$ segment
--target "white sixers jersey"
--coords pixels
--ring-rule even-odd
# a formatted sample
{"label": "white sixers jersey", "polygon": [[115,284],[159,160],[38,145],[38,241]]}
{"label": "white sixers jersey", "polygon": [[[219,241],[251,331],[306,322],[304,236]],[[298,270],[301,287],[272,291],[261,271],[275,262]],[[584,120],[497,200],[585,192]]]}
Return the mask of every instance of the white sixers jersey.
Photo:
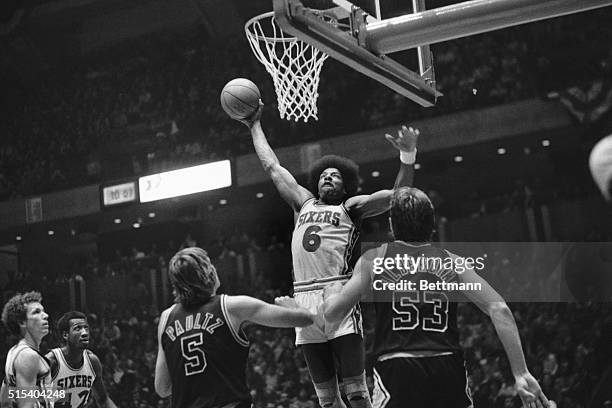
{"label": "white sixers jersey", "polygon": [[298,282],[316,280],[341,276],[349,273],[349,260],[358,235],[358,230],[350,218],[344,205],[326,205],[313,198],[304,203],[296,219],[292,240],[292,250],[294,281]]}
{"label": "white sixers jersey", "polygon": [[83,363],[81,367],[77,369],[70,367],[67,362],[61,349],[57,348],[52,350],[58,363],[59,368],[57,373],[53,378],[53,384],[56,389],[61,390],[65,390],[66,394],[64,398],[55,402],[55,408],[74,408],[85,407],[90,395],[91,389],[96,376],[93,367],[89,358],[87,350],[83,350]]}

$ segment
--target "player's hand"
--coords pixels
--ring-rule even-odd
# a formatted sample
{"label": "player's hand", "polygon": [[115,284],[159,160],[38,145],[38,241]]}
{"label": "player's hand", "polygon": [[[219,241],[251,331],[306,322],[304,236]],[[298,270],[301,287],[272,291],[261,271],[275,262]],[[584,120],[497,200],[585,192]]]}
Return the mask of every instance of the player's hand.
{"label": "player's hand", "polygon": [[290,308],[299,308],[299,306],[296,302],[294,298],[289,296],[282,296],[280,297],[276,297],[274,303],[279,306]]}
{"label": "player's hand", "polygon": [[250,129],[258,122],[260,121],[262,115],[264,104],[260,98],[259,101],[259,106],[255,112],[250,116],[247,118],[243,119],[239,119],[238,121],[244,124]]}
{"label": "player's hand", "polygon": [[396,137],[386,133],[385,137],[392,145],[392,146],[398,150],[406,152],[411,152],[415,150],[420,133],[419,129],[411,127],[406,127],[404,124],[398,131],[398,136]]}
{"label": "player's hand", "polygon": [[522,402],[524,408],[549,408],[550,406],[549,401],[542,391],[540,386],[535,378],[528,372],[525,374],[515,377],[515,385],[519,396]]}

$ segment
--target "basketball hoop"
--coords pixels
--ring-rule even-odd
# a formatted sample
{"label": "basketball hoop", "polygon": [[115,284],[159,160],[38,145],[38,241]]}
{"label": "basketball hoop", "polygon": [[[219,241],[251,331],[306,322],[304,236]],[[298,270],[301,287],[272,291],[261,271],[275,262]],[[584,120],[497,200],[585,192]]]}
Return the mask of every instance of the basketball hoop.
{"label": "basketball hoop", "polygon": [[277,24],[274,17],[274,12],[268,12],[250,19],[245,25],[245,31],[251,47],[257,59],[261,62],[272,77],[277,96],[277,100],[280,117],[284,119],[297,121],[302,118],[306,123],[311,117],[318,121],[316,106],[321,69],[325,60],[328,56],[316,48],[294,37],[285,34]]}

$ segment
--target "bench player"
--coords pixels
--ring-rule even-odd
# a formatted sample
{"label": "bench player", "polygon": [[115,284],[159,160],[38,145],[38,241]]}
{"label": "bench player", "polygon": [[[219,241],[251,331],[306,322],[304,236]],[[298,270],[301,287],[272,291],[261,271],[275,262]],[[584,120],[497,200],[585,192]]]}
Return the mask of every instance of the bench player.
{"label": "bench player", "polygon": [[[435,407],[454,408],[472,407],[463,358],[460,349],[456,312],[458,295],[467,297],[490,317],[508,357],[518,393],[525,408],[537,408],[548,407],[548,402],[536,380],[527,369],[517,328],[512,313],[500,295],[469,267],[460,273],[458,268],[444,268],[426,260],[453,260],[453,265],[459,265],[457,256],[445,250],[432,246],[430,242],[434,229],[434,207],[426,194],[415,188],[399,188],[393,193],[390,221],[396,241],[368,251],[358,261],[351,279],[343,287],[336,285],[326,290],[324,314],[331,321],[337,321],[361,299],[366,296],[375,301],[376,319],[374,348],[377,358],[374,369],[375,386],[373,400],[375,408]],[[431,284],[444,283],[479,283],[482,289],[455,293],[445,290],[419,290],[422,279]],[[412,268],[413,273],[401,266],[387,264],[383,269],[381,260],[402,258],[406,255],[415,259],[421,258],[422,265],[431,265],[426,268]],[[383,282],[396,283],[402,279],[415,283],[415,290],[381,291]]]}
{"label": "bench player", "polygon": [[54,405],[55,408],[78,408],[86,406],[93,388],[96,401],[100,407],[111,408],[116,408],[115,404],[108,395],[103,382],[102,367],[100,360],[92,351],[88,350],[89,342],[89,326],[85,314],[78,311],[72,311],[64,314],[58,321],[57,326],[59,335],[65,343],[64,347],[52,349],[46,356],[50,363],[52,380],[55,389],[65,391],[65,397],[56,401]]}
{"label": "bench player", "polygon": [[[2,321],[13,334],[21,336],[19,342],[9,350],[6,360],[5,375],[0,392],[0,407],[38,408],[50,406],[50,402],[46,397],[46,391],[50,391],[50,367],[48,361],[39,351],[41,340],[49,333],[48,316],[42,304],[42,297],[40,293],[35,291],[14,295],[5,305],[2,312]],[[36,398],[27,397],[28,392],[35,393]]]}
{"label": "bench player", "polygon": [[246,368],[250,345],[241,328],[242,323],[247,321],[271,327],[287,327],[306,326],[312,324],[313,316],[308,310],[298,307],[293,299],[285,297],[276,299],[276,306],[248,296],[229,296],[215,294],[220,284],[216,270],[203,248],[191,247],[180,250],[170,261],[168,271],[175,298],[175,304],[161,313],[158,329],[158,353],[155,372],[155,391],[162,397],[172,396],[172,407],[225,408],[251,408],[251,397],[246,384]]}
{"label": "bench player", "polygon": [[[255,149],[264,169],[275,185],[281,196],[293,208],[295,225],[292,238],[292,252],[295,300],[315,313],[322,303],[322,292],[324,287],[336,281],[346,281],[350,275],[350,259],[363,219],[381,214],[389,209],[392,190],[382,190],[369,195],[355,195],[359,184],[358,167],[352,160],[337,156],[324,156],[312,165],[310,171],[310,191],[299,185],[294,177],[283,167],[267,141],[260,121],[263,105],[260,100],[260,107],[252,117],[241,121],[250,129]],[[296,344],[302,348],[321,408],[344,407],[339,391],[338,376],[333,361],[338,360],[345,393],[352,408],[371,407],[365,376],[365,362],[360,313],[358,307],[346,312],[340,327],[331,331],[320,313],[312,327],[296,328]],[[401,167],[394,186],[411,185],[413,177],[418,130],[404,127],[398,133],[398,138],[386,135],[387,140],[400,151]]]}

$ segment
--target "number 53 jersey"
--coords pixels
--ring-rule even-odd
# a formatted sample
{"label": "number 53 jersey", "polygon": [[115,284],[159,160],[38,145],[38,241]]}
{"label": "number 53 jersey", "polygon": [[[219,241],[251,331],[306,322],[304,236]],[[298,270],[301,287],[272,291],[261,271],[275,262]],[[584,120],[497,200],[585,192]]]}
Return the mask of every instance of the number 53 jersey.
{"label": "number 53 jersey", "polygon": [[292,252],[294,281],[299,285],[303,283],[325,282],[340,277],[345,278],[350,271],[349,264],[354,247],[358,237],[358,230],[348,214],[344,204],[336,205],[326,205],[313,198],[305,202],[296,218],[292,239]]}
{"label": "number 53 jersey", "polygon": [[[386,282],[393,283],[404,281],[413,282],[414,291],[407,288],[403,290],[377,290],[372,294],[375,303],[376,317],[374,352],[378,356],[386,353],[404,351],[431,351],[450,352],[461,351],[457,323],[457,300],[463,299],[462,295],[442,290],[420,290],[421,280],[428,283],[443,282],[457,282],[457,271],[443,267],[445,261],[452,256],[448,251],[435,247],[430,244],[413,245],[400,241],[388,243],[383,259],[403,259],[406,255],[411,261],[407,269],[396,267],[387,268],[373,278]],[[367,274],[373,271],[362,271]]]}

